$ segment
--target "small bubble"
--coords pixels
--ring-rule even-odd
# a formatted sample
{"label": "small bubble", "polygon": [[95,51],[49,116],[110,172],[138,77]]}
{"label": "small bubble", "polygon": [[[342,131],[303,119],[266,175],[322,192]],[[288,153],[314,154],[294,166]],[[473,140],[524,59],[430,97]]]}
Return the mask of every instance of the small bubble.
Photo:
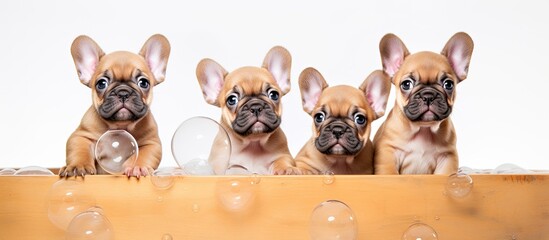
{"label": "small bubble", "polygon": [[334,183],[335,179],[334,174],[332,171],[326,171],[324,174],[324,176],[323,183],[327,185],[329,185],[333,183]]}
{"label": "small bubble", "polygon": [[199,205],[195,203],[194,205],[193,203],[192,210],[194,213],[198,213],[200,210],[200,209]]}
{"label": "small bubble", "polygon": [[428,225],[421,223],[416,223],[412,225],[403,233],[401,240],[438,240],[438,235],[434,229]]}
{"label": "small bubble", "polygon": [[163,200],[164,200],[162,196],[158,196],[157,199],[158,202],[163,202]]}
{"label": "small bubble", "polygon": [[440,220],[440,217],[439,216],[435,216],[435,220],[438,220],[436,221]]}
{"label": "small bubble", "polygon": [[251,180],[251,184],[256,185],[260,183],[261,179],[259,174],[255,173],[254,173],[250,176]]}
{"label": "small bubble", "polygon": [[469,195],[473,187],[473,180],[469,175],[462,173],[454,173],[449,176],[447,182],[446,186],[446,190],[449,195],[454,198],[463,198],[468,195]]}
{"label": "small bubble", "polygon": [[164,240],[173,240],[173,238],[169,233],[168,235],[167,233],[163,235],[161,239]]}

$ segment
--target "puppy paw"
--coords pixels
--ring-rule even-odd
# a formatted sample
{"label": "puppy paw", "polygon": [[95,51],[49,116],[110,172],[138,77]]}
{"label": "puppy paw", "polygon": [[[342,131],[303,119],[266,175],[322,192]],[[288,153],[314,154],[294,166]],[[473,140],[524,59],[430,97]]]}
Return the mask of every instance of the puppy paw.
{"label": "puppy paw", "polygon": [[59,176],[62,177],[68,177],[79,176],[83,177],[87,174],[91,175],[95,175],[96,173],[96,169],[94,165],[92,164],[69,164],[69,165],[62,167],[59,172]]}
{"label": "puppy paw", "polygon": [[277,169],[273,169],[273,174],[276,175],[302,175],[300,169],[292,166],[292,167],[283,168]]}
{"label": "puppy paw", "polygon": [[148,166],[134,166],[132,167],[127,167],[124,172],[125,175],[129,177],[133,177],[140,178],[141,176],[145,177],[146,176],[152,175],[152,174],[154,171],[154,169]]}

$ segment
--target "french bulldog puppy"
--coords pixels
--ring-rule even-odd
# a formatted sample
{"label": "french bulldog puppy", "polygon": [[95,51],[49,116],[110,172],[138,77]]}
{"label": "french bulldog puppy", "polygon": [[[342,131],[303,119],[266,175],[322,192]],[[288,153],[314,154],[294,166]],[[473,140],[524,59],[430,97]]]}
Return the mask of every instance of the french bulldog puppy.
{"label": "french bulldog puppy", "polygon": [[395,105],[378,131],[374,138],[375,158],[375,174],[448,174],[455,173],[458,168],[458,154],[456,148],[456,134],[450,116],[455,101],[457,84],[466,79],[474,45],[469,35],[460,31],[450,38],[440,54],[426,51],[411,54],[401,40],[393,34],[387,34],[380,40],[380,51],[384,71],[391,76],[396,89],[396,98]]}
{"label": "french bulldog puppy", "polygon": [[290,91],[291,54],[284,48],[276,45],[265,56],[262,67],[241,67],[229,73],[221,65],[210,59],[204,59],[199,62],[196,70],[197,78],[206,102],[217,107],[221,108],[221,124],[227,131],[232,145],[231,156],[226,170],[227,163],[220,162],[215,156],[219,154],[215,142],[210,155],[210,161],[216,174],[274,174],[278,175],[295,173],[295,165],[289,150],[286,137],[280,127],[282,111],[281,97]]}
{"label": "french bulldog puppy", "polygon": [[358,88],[345,85],[329,87],[322,75],[315,68],[307,68],[300,74],[299,83],[304,111],[311,115],[313,119],[313,136],[305,144],[295,158],[296,164],[301,174],[322,174],[330,171],[336,174],[373,174],[373,156],[374,152],[372,143],[369,138],[371,130],[371,122],[384,115],[385,110],[391,86],[389,78],[382,70],[373,71]]}
{"label": "french bulldog puppy", "polygon": [[118,129],[127,131],[136,139],[139,150],[138,158],[133,162],[126,162],[124,172],[128,177],[133,176],[137,177],[150,175],[159,165],[161,158],[161,144],[158,134],[157,125],[150,110],[150,105],[153,98],[153,87],[164,81],[167,63],[170,51],[170,44],[164,36],[158,34],[152,36],[147,40],[138,54],[125,51],[119,51],[105,54],[95,41],[87,36],[79,36],[72,42],[71,51],[80,81],[92,90],[92,105],[85,114],[79,126],[68,139],[66,147],[66,165],[60,169],[59,176],[83,176],[87,174],[102,174],[106,173],[95,161],[94,146],[100,136],[108,130]]}

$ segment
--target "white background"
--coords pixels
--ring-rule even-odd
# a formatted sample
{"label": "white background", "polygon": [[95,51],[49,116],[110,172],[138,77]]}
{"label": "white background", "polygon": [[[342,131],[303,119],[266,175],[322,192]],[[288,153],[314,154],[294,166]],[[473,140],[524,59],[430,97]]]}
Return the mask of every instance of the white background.
{"label": "white background", "polygon": [[[171,138],[178,125],[187,118],[200,115],[219,120],[220,110],[204,101],[195,74],[196,65],[200,59],[208,57],[216,60],[229,71],[244,65],[259,66],[268,50],[275,45],[285,46],[292,55],[292,90],[283,99],[284,111],[282,127],[288,137],[291,151],[295,155],[311,134],[312,118],[302,111],[297,79],[302,69],[311,66],[317,68],[331,85],[345,84],[358,86],[371,71],[381,68],[378,44],[384,34],[391,32],[399,36],[411,52],[426,50],[438,52],[455,32],[464,31],[472,35],[475,45],[468,78],[457,87],[457,101],[452,116],[458,135],[458,149],[461,165],[477,168],[493,168],[508,161],[529,169],[549,169],[548,157],[549,115],[546,97],[549,80],[549,26],[549,5],[547,1],[429,1],[268,1],[54,1],[6,1],[0,3],[0,148],[0,167],[22,167],[30,165],[59,168],[65,163],[65,141],[79,123],[83,114],[91,104],[91,90],[79,82],[70,52],[70,46],[74,38],[82,34],[90,36],[107,52],[118,50],[138,51],[149,36],[160,32],[170,40],[172,48],[165,82],[154,88],[153,113],[159,125],[164,154],[161,166],[175,166],[170,147]],[[388,110],[394,105],[393,88]],[[380,124],[385,118],[374,122],[374,132]]]}

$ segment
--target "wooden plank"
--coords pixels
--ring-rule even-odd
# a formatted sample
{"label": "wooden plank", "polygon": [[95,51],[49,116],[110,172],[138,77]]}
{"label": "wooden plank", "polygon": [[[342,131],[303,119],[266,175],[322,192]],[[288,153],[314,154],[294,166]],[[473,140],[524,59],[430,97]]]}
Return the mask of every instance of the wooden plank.
{"label": "wooden plank", "polygon": [[[321,202],[332,199],[344,202],[354,211],[357,220],[360,239],[400,239],[404,231],[412,224],[418,222],[427,224],[434,228],[441,239],[512,239],[549,239],[549,175],[472,175],[474,186],[471,194],[461,199],[452,198],[445,191],[447,176],[335,176],[333,184],[325,184],[325,176],[261,176],[258,184],[250,184],[256,180],[249,177],[226,176],[220,177],[178,177],[171,188],[164,190],[157,188],[146,178],[140,180],[117,176],[87,176],[83,183],[86,189],[92,190],[97,202],[113,225],[117,239],[161,239],[164,234],[169,234],[175,239],[309,239],[309,222],[312,211]],[[55,227],[47,218],[47,201],[50,188],[60,178],[40,176],[0,176],[0,239],[64,239],[64,232]],[[233,200],[238,194],[244,199],[249,198],[249,205],[234,211],[224,206],[221,200]],[[240,193],[231,185],[237,183],[241,184]]]}

